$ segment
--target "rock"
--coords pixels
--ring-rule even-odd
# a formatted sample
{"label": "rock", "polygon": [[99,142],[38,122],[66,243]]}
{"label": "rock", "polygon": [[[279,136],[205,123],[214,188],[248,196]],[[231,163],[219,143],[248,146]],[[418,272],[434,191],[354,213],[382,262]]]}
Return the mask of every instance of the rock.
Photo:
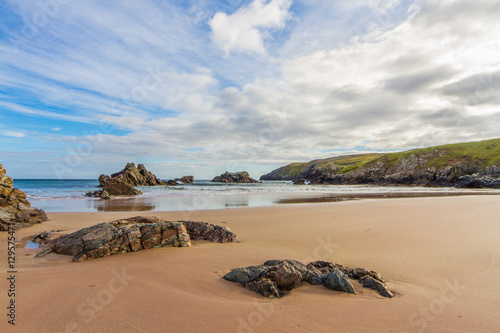
{"label": "rock", "polygon": [[102,174],[98,177],[99,187],[103,187],[106,182],[110,179],[110,176]]}
{"label": "rock", "polygon": [[304,179],[294,179],[293,181],[292,179],[293,185],[306,185],[306,180]]}
{"label": "rock", "polygon": [[256,280],[260,278],[265,276],[269,269],[269,267],[265,266],[249,266],[247,267],[234,269],[222,277],[226,280],[231,282],[240,283],[243,287],[248,283]]}
{"label": "rock", "polygon": [[154,174],[148,171],[143,164],[139,164],[136,168],[134,163],[127,163],[125,167],[122,171],[112,174],[111,174],[110,178],[117,178],[121,179],[125,182],[133,186],[151,186],[166,185],[166,182],[157,178]]}
{"label": "rock", "polygon": [[394,297],[394,294],[381,282],[371,277],[366,276],[360,279],[361,284],[362,283],[363,287],[372,289],[377,291],[381,295],[385,297],[391,298]]}
{"label": "rock", "polygon": [[38,257],[51,252],[73,256],[73,262],[77,262],[112,255],[138,251],[145,249],[168,246],[177,247],[190,247],[191,241],[183,222],[171,222],[155,217],[138,217],[101,223],[75,232],[63,237],[56,239],[51,243],[50,248],[43,251],[36,256]]}
{"label": "rock", "polygon": [[33,243],[47,243],[50,238],[51,238],[52,234],[49,232],[43,232],[41,233],[36,235],[32,240]]}
{"label": "rock", "polygon": [[87,191],[86,196],[98,198],[105,199],[111,199],[111,197],[107,191],[103,190],[98,190],[93,192],[88,192]]}
{"label": "rock", "polygon": [[269,279],[276,283],[277,287],[283,290],[291,290],[296,288],[301,285],[302,278],[302,274],[293,266],[287,261],[283,261],[283,262],[269,269],[265,277]]}
{"label": "rock", "polygon": [[323,261],[310,262],[307,266],[298,261],[289,259],[285,260],[274,259],[266,261],[263,265],[237,268],[226,274],[223,278],[229,281],[239,283],[249,289],[257,292],[269,298],[278,298],[284,296],[287,292],[300,286],[302,281],[306,281],[313,285],[323,285],[330,289],[356,294],[356,290],[350,281],[347,274],[358,276],[363,273],[367,274],[358,279],[368,287],[376,290],[384,296],[393,295],[382,282],[383,278],[376,272],[361,268],[356,268],[352,269],[340,264]]}
{"label": "rock", "polygon": [[313,266],[307,266],[308,270],[305,277],[305,282],[306,280],[309,284],[316,285],[323,285],[325,281],[327,274],[324,274],[317,269]]}
{"label": "rock", "polygon": [[274,260],[269,260],[264,263],[265,266],[274,266],[279,265],[286,262],[287,263],[291,265],[294,269],[298,271],[301,275],[302,280],[304,280],[308,270],[307,266],[300,262],[295,260],[289,259],[284,260],[272,259]]}
{"label": "rock", "polygon": [[192,240],[207,240],[213,242],[225,243],[230,242],[237,242],[236,235],[229,228],[221,226],[203,222],[181,221],[185,225],[188,232]]}
{"label": "rock", "polygon": [[47,220],[47,214],[42,210],[31,207],[31,205],[26,199],[26,194],[23,192],[13,187],[13,180],[6,175],[6,171],[0,163],[0,231],[7,231],[10,226],[17,228],[28,227]]}
{"label": "rock", "polygon": [[240,172],[232,173],[226,172],[218,176],[214,178],[213,178],[211,182],[230,183],[258,183],[258,181],[254,179],[250,178],[248,172],[244,171]]}
{"label": "rock", "polygon": [[247,283],[245,286],[249,290],[257,292],[266,297],[271,298],[269,299],[279,298],[282,296],[282,292],[279,289],[275,282],[267,278],[261,278],[261,279]]}
{"label": "rock", "polygon": [[136,189],[131,185],[118,178],[112,178],[109,180],[104,184],[103,191],[107,192],[109,195],[120,196],[132,196],[142,194],[142,192]]}
{"label": "rock", "polygon": [[175,179],[175,180],[184,184],[192,184],[194,181],[194,177],[192,176],[183,176],[183,177]]}
{"label": "rock", "polygon": [[339,270],[335,269],[327,275],[325,279],[324,286],[330,289],[349,293],[356,294],[356,292],[347,275],[346,275]]}

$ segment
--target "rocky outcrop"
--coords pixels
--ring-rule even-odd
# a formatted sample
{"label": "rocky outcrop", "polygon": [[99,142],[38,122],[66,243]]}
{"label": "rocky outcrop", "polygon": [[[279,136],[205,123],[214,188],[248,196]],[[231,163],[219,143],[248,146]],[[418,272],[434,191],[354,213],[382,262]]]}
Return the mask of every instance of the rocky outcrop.
{"label": "rocky outcrop", "polygon": [[262,176],[260,180],[285,180],[304,179],[313,184],[357,184],[390,185],[445,186],[451,186],[461,188],[500,188],[500,139],[440,146],[386,154],[367,154],[333,157],[328,159],[314,160],[307,163],[294,163],[277,169],[268,174]]}
{"label": "rocky outcrop", "polygon": [[328,288],[334,290],[348,293],[357,294],[356,290],[351,281],[351,280],[358,280],[363,287],[369,288],[377,291],[380,295],[390,298],[394,297],[394,293],[387,288],[386,281],[377,272],[368,270],[363,268],[351,268],[330,262],[320,261],[312,262],[307,265],[295,260],[270,260],[261,265],[233,269],[223,277],[225,280],[241,284],[245,288],[259,293],[268,298],[278,298],[286,295],[288,291],[292,290],[300,286],[303,282],[307,282],[313,285],[323,285]]}
{"label": "rocky outcrop", "polygon": [[188,247],[192,244],[190,238],[184,225],[180,222],[169,222],[156,217],[135,217],[132,218],[101,223],[78,231],[54,240],[47,249],[36,255],[39,257],[51,252],[73,256],[73,262],[77,262],[107,256],[166,246],[177,247]]}
{"label": "rocky outcrop", "polygon": [[159,179],[152,173],[148,171],[143,164],[138,164],[136,168],[135,163],[127,163],[125,167],[122,171],[115,173],[111,174],[111,176],[103,175],[99,176],[99,185],[103,187],[111,179],[119,179],[128,184],[135,186],[149,186],[168,185],[165,181]]}
{"label": "rocky outcrop", "polygon": [[122,179],[118,178],[108,178],[105,182],[102,190],[98,190],[93,192],[87,192],[86,196],[104,199],[111,199],[111,196],[133,196],[142,194],[142,192],[136,189],[131,185],[127,183]]}
{"label": "rocky outcrop", "polygon": [[[59,254],[69,255],[73,256],[73,262],[82,261],[112,255],[138,251],[146,249],[171,246],[172,247],[190,247],[192,239],[204,239],[216,242],[227,242],[236,240],[236,236],[229,229],[202,222],[178,222],[168,221],[154,216],[150,217],[137,216],[131,218],[102,223],[80,230],[68,235],[60,237],[49,242],[47,247],[35,257],[42,256],[52,252]],[[186,225],[195,231],[191,237]]]}
{"label": "rocky outcrop", "polygon": [[0,231],[7,231],[10,226],[17,228],[28,227],[47,220],[46,213],[42,210],[31,207],[31,205],[26,199],[26,194],[21,190],[14,188],[12,179],[6,175],[6,171],[0,163]]}
{"label": "rocky outcrop", "polygon": [[225,172],[225,173],[212,179],[211,182],[228,183],[256,183],[260,182],[250,177],[248,172],[244,171],[240,172],[233,173]]}
{"label": "rocky outcrop", "polygon": [[213,242],[225,243],[230,242],[237,242],[236,235],[229,228],[204,222],[180,221],[185,225],[188,232],[192,240],[207,240]]}
{"label": "rocky outcrop", "polygon": [[192,184],[194,181],[194,177],[192,176],[184,176],[180,178],[177,178],[174,180],[183,184]]}

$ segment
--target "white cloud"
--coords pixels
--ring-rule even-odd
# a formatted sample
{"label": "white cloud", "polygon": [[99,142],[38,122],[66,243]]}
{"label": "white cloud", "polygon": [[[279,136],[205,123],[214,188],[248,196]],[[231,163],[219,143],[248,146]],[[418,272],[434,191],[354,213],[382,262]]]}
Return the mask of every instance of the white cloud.
{"label": "white cloud", "polygon": [[0,130],[0,134],[6,136],[12,137],[21,138],[26,136],[26,134],[21,132],[9,130],[2,130],[1,132]]}
{"label": "white cloud", "polygon": [[[56,147],[50,154],[33,154],[48,159],[65,161],[65,146],[76,147],[87,139],[93,142],[91,154],[84,158],[86,164],[77,171],[98,170],[101,164],[118,164],[130,160],[153,159],[167,163],[174,174],[159,173],[165,178],[181,175],[186,165],[195,169],[197,178],[210,178],[226,169],[251,168],[264,172],[286,163],[366,150],[403,149],[445,143],[498,137],[500,125],[500,68],[498,64],[500,24],[500,4],[489,1],[414,1],[410,11],[391,0],[390,6],[381,1],[348,2],[311,0],[301,2],[303,12],[295,12],[283,41],[266,50],[266,38],[284,26],[293,9],[288,1],[255,1],[231,14],[218,13],[220,6],[208,11],[200,4],[195,13],[187,15],[175,7],[162,8],[150,3],[109,8],[102,2],[80,2],[68,6],[58,19],[54,19],[16,58],[0,45],[0,85],[26,93],[22,96],[0,95],[0,110],[25,117],[95,124],[103,121],[131,132],[125,135],[98,135],[94,138],[69,137],[56,133],[36,139]],[[147,88],[149,69],[160,74],[160,82],[153,88]],[[40,108],[25,102],[23,96],[37,96]],[[202,16],[205,23],[211,16],[212,40],[200,20]],[[235,56],[224,59],[213,43]],[[144,97],[134,100],[132,92],[145,88]],[[57,53],[43,52],[45,44]],[[267,52],[273,57],[252,57]],[[153,24],[143,19],[151,13]],[[23,63],[23,70],[10,70]]]}
{"label": "white cloud", "polygon": [[212,38],[213,42],[224,50],[226,57],[233,51],[247,53],[265,54],[265,50],[264,41],[266,37],[266,30],[274,28],[279,29],[284,28],[286,21],[292,16],[289,11],[292,1],[290,0],[254,0],[250,5],[241,8],[234,13],[230,15],[220,12],[216,13],[209,23],[212,30]]}

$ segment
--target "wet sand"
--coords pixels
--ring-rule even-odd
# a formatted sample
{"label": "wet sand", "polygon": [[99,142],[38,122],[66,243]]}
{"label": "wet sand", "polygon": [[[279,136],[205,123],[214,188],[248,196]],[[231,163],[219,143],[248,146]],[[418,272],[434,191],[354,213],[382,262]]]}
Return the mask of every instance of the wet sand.
{"label": "wet sand", "polygon": [[[160,248],[71,264],[71,257],[53,254],[38,259],[32,258],[38,251],[17,247],[17,327],[11,327],[3,313],[0,331],[15,332],[355,332],[496,332],[500,326],[500,196],[466,196],[459,197],[377,199],[222,210],[173,212],[148,212],[50,213],[48,222],[16,232],[18,239],[47,230],[62,230],[66,233],[104,221],[139,215],[154,215],[171,220],[184,219],[209,222],[229,226],[239,237],[242,243],[226,244],[195,242],[191,248]],[[364,267],[377,271],[388,279],[390,289],[398,293],[394,299],[386,299],[354,282],[358,295],[343,294],[318,286],[303,285],[282,299],[270,300],[220,278],[232,268],[259,264],[274,258],[288,258],[302,261],[323,260],[333,261],[352,267]],[[6,273],[6,232],[0,235],[0,260]],[[1,308],[7,313],[7,280],[2,278]]]}

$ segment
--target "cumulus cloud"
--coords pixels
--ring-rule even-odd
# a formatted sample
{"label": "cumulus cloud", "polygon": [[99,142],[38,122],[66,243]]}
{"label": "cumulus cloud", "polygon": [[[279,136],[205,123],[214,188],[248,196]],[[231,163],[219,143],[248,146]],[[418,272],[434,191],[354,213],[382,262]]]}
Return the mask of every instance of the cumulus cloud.
{"label": "cumulus cloud", "polygon": [[227,58],[231,51],[249,53],[264,54],[265,50],[264,41],[267,36],[266,31],[270,29],[279,29],[284,27],[286,22],[291,16],[289,10],[292,0],[254,0],[250,5],[241,8],[231,15],[221,12],[216,13],[209,23],[212,30],[212,39],[215,44],[222,48]]}
{"label": "cumulus cloud", "polygon": [[[177,7],[161,7],[149,2],[142,6],[108,7],[100,2],[70,5],[42,31],[37,39],[30,41],[31,48],[21,49],[17,59],[9,56],[8,46],[1,42],[0,90],[23,92],[10,95],[0,94],[0,107],[8,113],[41,119],[100,126],[90,135],[76,129],[71,137],[55,131],[45,135],[19,130],[27,136],[17,139],[48,143],[51,153],[31,155],[62,163],[79,147],[91,146],[77,168],[88,176],[120,168],[125,161],[151,161],[163,178],[178,176],[189,166],[198,178],[209,178],[226,170],[234,171],[244,169],[261,174],[286,163],[360,152],[396,150],[497,137],[500,126],[500,68],[498,64],[500,23],[500,6],[492,1],[453,0],[329,2],[312,0],[301,3],[301,11],[295,11],[290,1],[255,1],[232,12],[213,3],[210,8],[199,6],[193,18]],[[276,37],[293,12],[295,18],[282,42],[273,46],[272,55],[266,47],[266,38]],[[101,123],[110,128],[127,130],[118,134],[100,131]],[[225,58],[212,47],[214,43],[233,56]],[[59,52],[55,57],[44,49],[45,43]],[[76,33],[82,42],[74,43],[71,33]],[[1,152],[3,156],[15,159],[15,155]],[[203,17],[211,29],[199,23]],[[145,19],[151,13],[152,24]],[[53,40],[61,33],[61,41]]]}

